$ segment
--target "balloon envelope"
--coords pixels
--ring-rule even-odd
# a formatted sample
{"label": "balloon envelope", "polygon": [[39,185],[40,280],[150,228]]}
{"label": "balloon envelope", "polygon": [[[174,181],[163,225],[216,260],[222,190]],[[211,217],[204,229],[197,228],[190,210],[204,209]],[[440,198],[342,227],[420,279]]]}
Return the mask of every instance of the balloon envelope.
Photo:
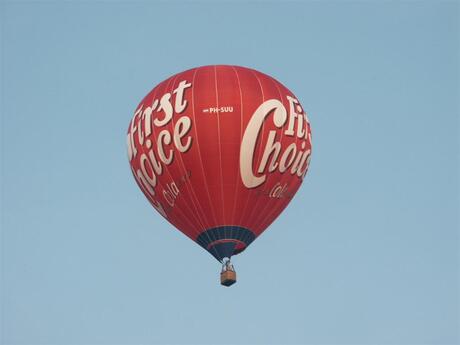
{"label": "balloon envelope", "polygon": [[155,87],[139,104],[129,125],[127,139],[129,161],[136,182],[154,208],[179,230],[208,251],[218,260],[240,253],[264,231],[285,208],[299,188],[308,169],[311,151],[311,131],[308,118],[299,101],[286,87],[271,77],[255,70],[237,66],[217,65],[194,68],[172,76]]}

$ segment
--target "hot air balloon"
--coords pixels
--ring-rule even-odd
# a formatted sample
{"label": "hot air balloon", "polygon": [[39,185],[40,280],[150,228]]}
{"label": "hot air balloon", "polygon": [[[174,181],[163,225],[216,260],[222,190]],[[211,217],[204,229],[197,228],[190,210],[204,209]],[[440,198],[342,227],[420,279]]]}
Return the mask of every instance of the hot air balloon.
{"label": "hot air balloon", "polygon": [[132,172],[138,185],[152,206],[175,227],[206,250],[222,264],[221,285],[229,286],[236,281],[236,273],[230,261],[231,257],[244,251],[276,218],[286,207],[301,185],[309,166],[311,151],[311,130],[307,114],[294,94],[274,78],[250,68],[226,65],[215,65],[194,68],[174,75],[157,85],[139,104],[129,125],[127,136],[128,156]]}

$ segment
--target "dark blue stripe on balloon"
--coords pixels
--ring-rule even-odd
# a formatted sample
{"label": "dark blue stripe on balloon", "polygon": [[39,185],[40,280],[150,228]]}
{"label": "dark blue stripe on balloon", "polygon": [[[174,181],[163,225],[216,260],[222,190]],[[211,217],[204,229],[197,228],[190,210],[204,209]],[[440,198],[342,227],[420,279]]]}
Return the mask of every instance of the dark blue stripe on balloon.
{"label": "dark blue stripe on balloon", "polygon": [[[209,252],[220,262],[226,257],[230,257],[235,253],[236,241],[243,242],[247,247],[253,242],[256,237],[253,232],[243,227],[237,226],[221,226],[206,230],[199,235],[196,240],[197,243]],[[210,244],[221,240],[228,240],[228,241],[216,243],[209,247]],[[237,240],[234,242],[230,240]]]}

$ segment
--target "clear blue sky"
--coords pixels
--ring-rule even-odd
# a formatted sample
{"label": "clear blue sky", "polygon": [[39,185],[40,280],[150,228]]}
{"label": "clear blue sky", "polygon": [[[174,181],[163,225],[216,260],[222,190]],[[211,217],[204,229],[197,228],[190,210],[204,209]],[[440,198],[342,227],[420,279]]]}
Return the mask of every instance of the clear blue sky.
{"label": "clear blue sky", "polygon": [[[415,2],[178,2],[2,1],[0,6],[1,34],[1,102],[2,156],[1,344],[368,344],[459,344],[459,157],[459,2],[437,1]],[[210,255],[173,228],[152,209],[134,183],[127,160],[124,135],[136,105],[153,86],[174,73],[205,64],[235,64],[255,68],[277,78],[298,96],[311,117],[314,152],[308,177],[286,212],[244,253],[234,259],[240,281],[230,289],[218,284],[219,265]]]}

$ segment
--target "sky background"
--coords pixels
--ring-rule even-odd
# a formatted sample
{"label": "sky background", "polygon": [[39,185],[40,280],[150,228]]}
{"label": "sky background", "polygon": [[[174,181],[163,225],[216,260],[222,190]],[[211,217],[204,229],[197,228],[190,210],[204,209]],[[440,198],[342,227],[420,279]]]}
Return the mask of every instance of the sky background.
{"label": "sky background", "polygon": [[[459,241],[459,92],[459,1],[398,2],[215,2],[2,1],[0,7],[1,35],[1,344],[459,344],[460,274]],[[133,180],[127,159],[124,134],[137,104],[155,85],[176,72],[206,64],[232,64],[251,67],[275,77],[294,92],[308,111],[313,133],[313,154],[309,174],[295,198],[279,219],[243,254],[234,258],[239,280],[231,289],[219,286],[220,265],[205,251],[176,230],[153,210]]]}

